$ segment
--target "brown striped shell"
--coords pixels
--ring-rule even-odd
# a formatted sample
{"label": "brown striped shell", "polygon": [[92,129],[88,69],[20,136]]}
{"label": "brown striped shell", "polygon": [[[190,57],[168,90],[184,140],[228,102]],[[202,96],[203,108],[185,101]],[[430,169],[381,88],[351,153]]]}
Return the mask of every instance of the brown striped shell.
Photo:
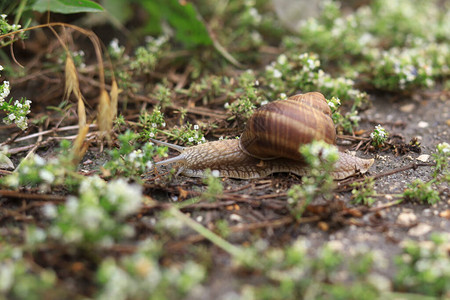
{"label": "brown striped shell", "polygon": [[295,95],[285,100],[280,100],[272,102],[258,109],[249,119],[245,130],[240,139],[240,148],[246,153],[252,156],[260,159],[285,158],[300,160],[301,158],[299,151],[301,145],[310,143],[314,140],[323,140],[330,144],[335,144],[336,134],[334,124],[331,117],[331,111],[324,96],[321,93],[315,92]]}

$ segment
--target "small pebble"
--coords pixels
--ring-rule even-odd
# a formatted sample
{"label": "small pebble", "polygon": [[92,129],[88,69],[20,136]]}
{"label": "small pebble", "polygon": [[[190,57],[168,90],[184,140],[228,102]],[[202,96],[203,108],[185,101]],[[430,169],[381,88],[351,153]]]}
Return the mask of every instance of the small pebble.
{"label": "small pebble", "polygon": [[422,212],[422,213],[424,216],[428,216],[428,217],[433,215],[432,211],[429,209],[424,209]]}
{"label": "small pebble", "polygon": [[411,103],[412,104],[407,104],[400,107],[400,111],[407,113],[408,113],[412,112],[415,108],[415,104]]}
{"label": "small pebble", "polygon": [[448,210],[442,211],[439,215],[439,216],[445,218],[450,219],[450,209],[446,209]]}
{"label": "small pebble", "polygon": [[429,225],[424,223],[420,223],[416,226],[415,226],[408,231],[408,234],[412,236],[420,236],[424,235],[432,230],[432,227]]}
{"label": "small pebble", "polygon": [[397,218],[397,219],[396,223],[403,226],[410,226],[417,222],[417,216],[412,212],[402,212]]}
{"label": "small pebble", "polygon": [[229,217],[231,221],[233,221],[240,222],[242,219],[242,217],[236,214],[231,214]]}
{"label": "small pebble", "polygon": [[420,121],[418,124],[418,127],[421,128],[427,128],[429,125],[429,123],[424,121]]}
{"label": "small pebble", "polygon": [[423,162],[427,162],[430,156],[431,155],[423,154],[418,157],[416,159]]}

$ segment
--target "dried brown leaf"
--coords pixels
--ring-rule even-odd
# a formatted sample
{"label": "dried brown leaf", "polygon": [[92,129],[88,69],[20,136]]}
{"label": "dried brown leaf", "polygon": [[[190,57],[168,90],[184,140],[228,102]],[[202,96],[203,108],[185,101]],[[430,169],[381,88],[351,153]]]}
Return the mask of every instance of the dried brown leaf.
{"label": "dried brown leaf", "polygon": [[121,90],[118,89],[117,83],[115,79],[113,79],[112,84],[111,93],[110,91],[111,103],[111,111],[112,117],[111,115],[112,120],[114,120],[117,114],[118,101],[118,97],[121,91]]}
{"label": "dried brown leaf", "polygon": [[109,95],[105,89],[102,89],[99,99],[98,109],[98,113],[97,118],[99,129],[102,133],[102,135],[106,135],[109,141],[109,135],[110,131],[112,128],[112,120],[111,103]]}
{"label": "dried brown leaf", "polygon": [[81,94],[79,87],[79,83],[76,68],[74,63],[70,55],[68,54],[67,53],[65,68],[65,86],[64,99],[68,99],[73,91],[74,94],[78,99],[82,97]]}
{"label": "dried brown leaf", "polygon": [[82,128],[86,126],[86,115],[85,106],[83,101],[81,97],[79,97],[78,100],[78,117],[79,133],[82,129]]}
{"label": "dried brown leaf", "polygon": [[73,160],[73,164],[76,165],[79,163],[84,156],[88,148],[88,143],[85,141],[87,133],[89,132],[89,125],[85,125],[85,126],[79,128],[79,132],[78,135],[74,141],[73,146],[73,150],[72,148],[74,158]]}

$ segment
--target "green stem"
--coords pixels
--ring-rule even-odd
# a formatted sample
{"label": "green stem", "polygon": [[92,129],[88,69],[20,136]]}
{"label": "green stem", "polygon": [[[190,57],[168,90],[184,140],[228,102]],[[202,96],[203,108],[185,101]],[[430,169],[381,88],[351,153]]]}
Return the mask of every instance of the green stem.
{"label": "green stem", "polygon": [[182,221],[188,226],[210,241],[214,244],[228,253],[234,257],[238,258],[242,258],[244,256],[244,252],[238,247],[233,245],[219,236],[193,220],[184,214],[177,208],[173,205],[168,211],[175,217],[176,217]]}

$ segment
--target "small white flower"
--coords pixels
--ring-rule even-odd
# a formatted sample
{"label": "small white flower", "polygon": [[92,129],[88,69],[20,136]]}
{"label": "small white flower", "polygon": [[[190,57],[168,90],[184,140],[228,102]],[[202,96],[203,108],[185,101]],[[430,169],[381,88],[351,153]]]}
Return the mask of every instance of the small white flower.
{"label": "small white flower", "polygon": [[191,137],[189,138],[188,139],[189,142],[193,142],[193,137]]}
{"label": "small white flower", "polygon": [[157,127],[157,124],[156,123],[152,123],[152,127],[155,128]]}
{"label": "small white flower", "polygon": [[[69,196],[66,202],[66,212],[71,215],[75,215],[77,212],[79,206],[79,202],[77,198],[73,196]],[[80,189],[81,191],[81,188]]]}
{"label": "small white flower", "polygon": [[113,38],[115,39],[111,40],[110,45],[111,48],[114,53],[118,54],[120,53],[120,49],[119,42],[117,38]]}
{"label": "small white flower", "polygon": [[15,119],[16,117],[12,112],[8,117],[11,121]]}
{"label": "small white flower", "polygon": [[5,14],[1,14],[0,16],[3,20],[4,19],[8,16]]}
{"label": "small white flower", "polygon": [[36,154],[34,157],[34,163],[38,166],[44,166],[46,162],[45,159],[44,159],[38,155]]}
{"label": "small white flower", "polygon": [[53,183],[53,182],[55,178],[54,174],[47,170],[43,169],[42,168],[39,172],[39,175],[42,180],[50,184]]}
{"label": "small white flower", "polygon": [[220,175],[220,174],[219,170],[212,170],[211,175],[215,177],[219,177]]}
{"label": "small white flower", "polygon": [[2,65],[0,65],[0,71],[2,71],[4,69]]}
{"label": "small white flower", "polygon": [[278,57],[277,62],[282,65],[286,64],[287,60],[287,58],[285,54],[282,54]]}
{"label": "small white flower", "polygon": [[45,204],[42,209],[43,213],[47,218],[52,219],[56,218],[58,214],[56,206],[52,204]]}
{"label": "small white flower", "polygon": [[282,73],[277,69],[274,69],[273,72],[273,77],[276,78],[280,78],[282,77]]}
{"label": "small white flower", "polygon": [[199,124],[198,126],[197,124],[193,126],[194,130],[198,130],[199,128]]}
{"label": "small white flower", "polygon": [[258,11],[257,10],[257,9],[252,7],[252,8],[249,9],[249,13],[252,17],[255,22],[255,23],[259,23],[260,22],[262,18]]}

